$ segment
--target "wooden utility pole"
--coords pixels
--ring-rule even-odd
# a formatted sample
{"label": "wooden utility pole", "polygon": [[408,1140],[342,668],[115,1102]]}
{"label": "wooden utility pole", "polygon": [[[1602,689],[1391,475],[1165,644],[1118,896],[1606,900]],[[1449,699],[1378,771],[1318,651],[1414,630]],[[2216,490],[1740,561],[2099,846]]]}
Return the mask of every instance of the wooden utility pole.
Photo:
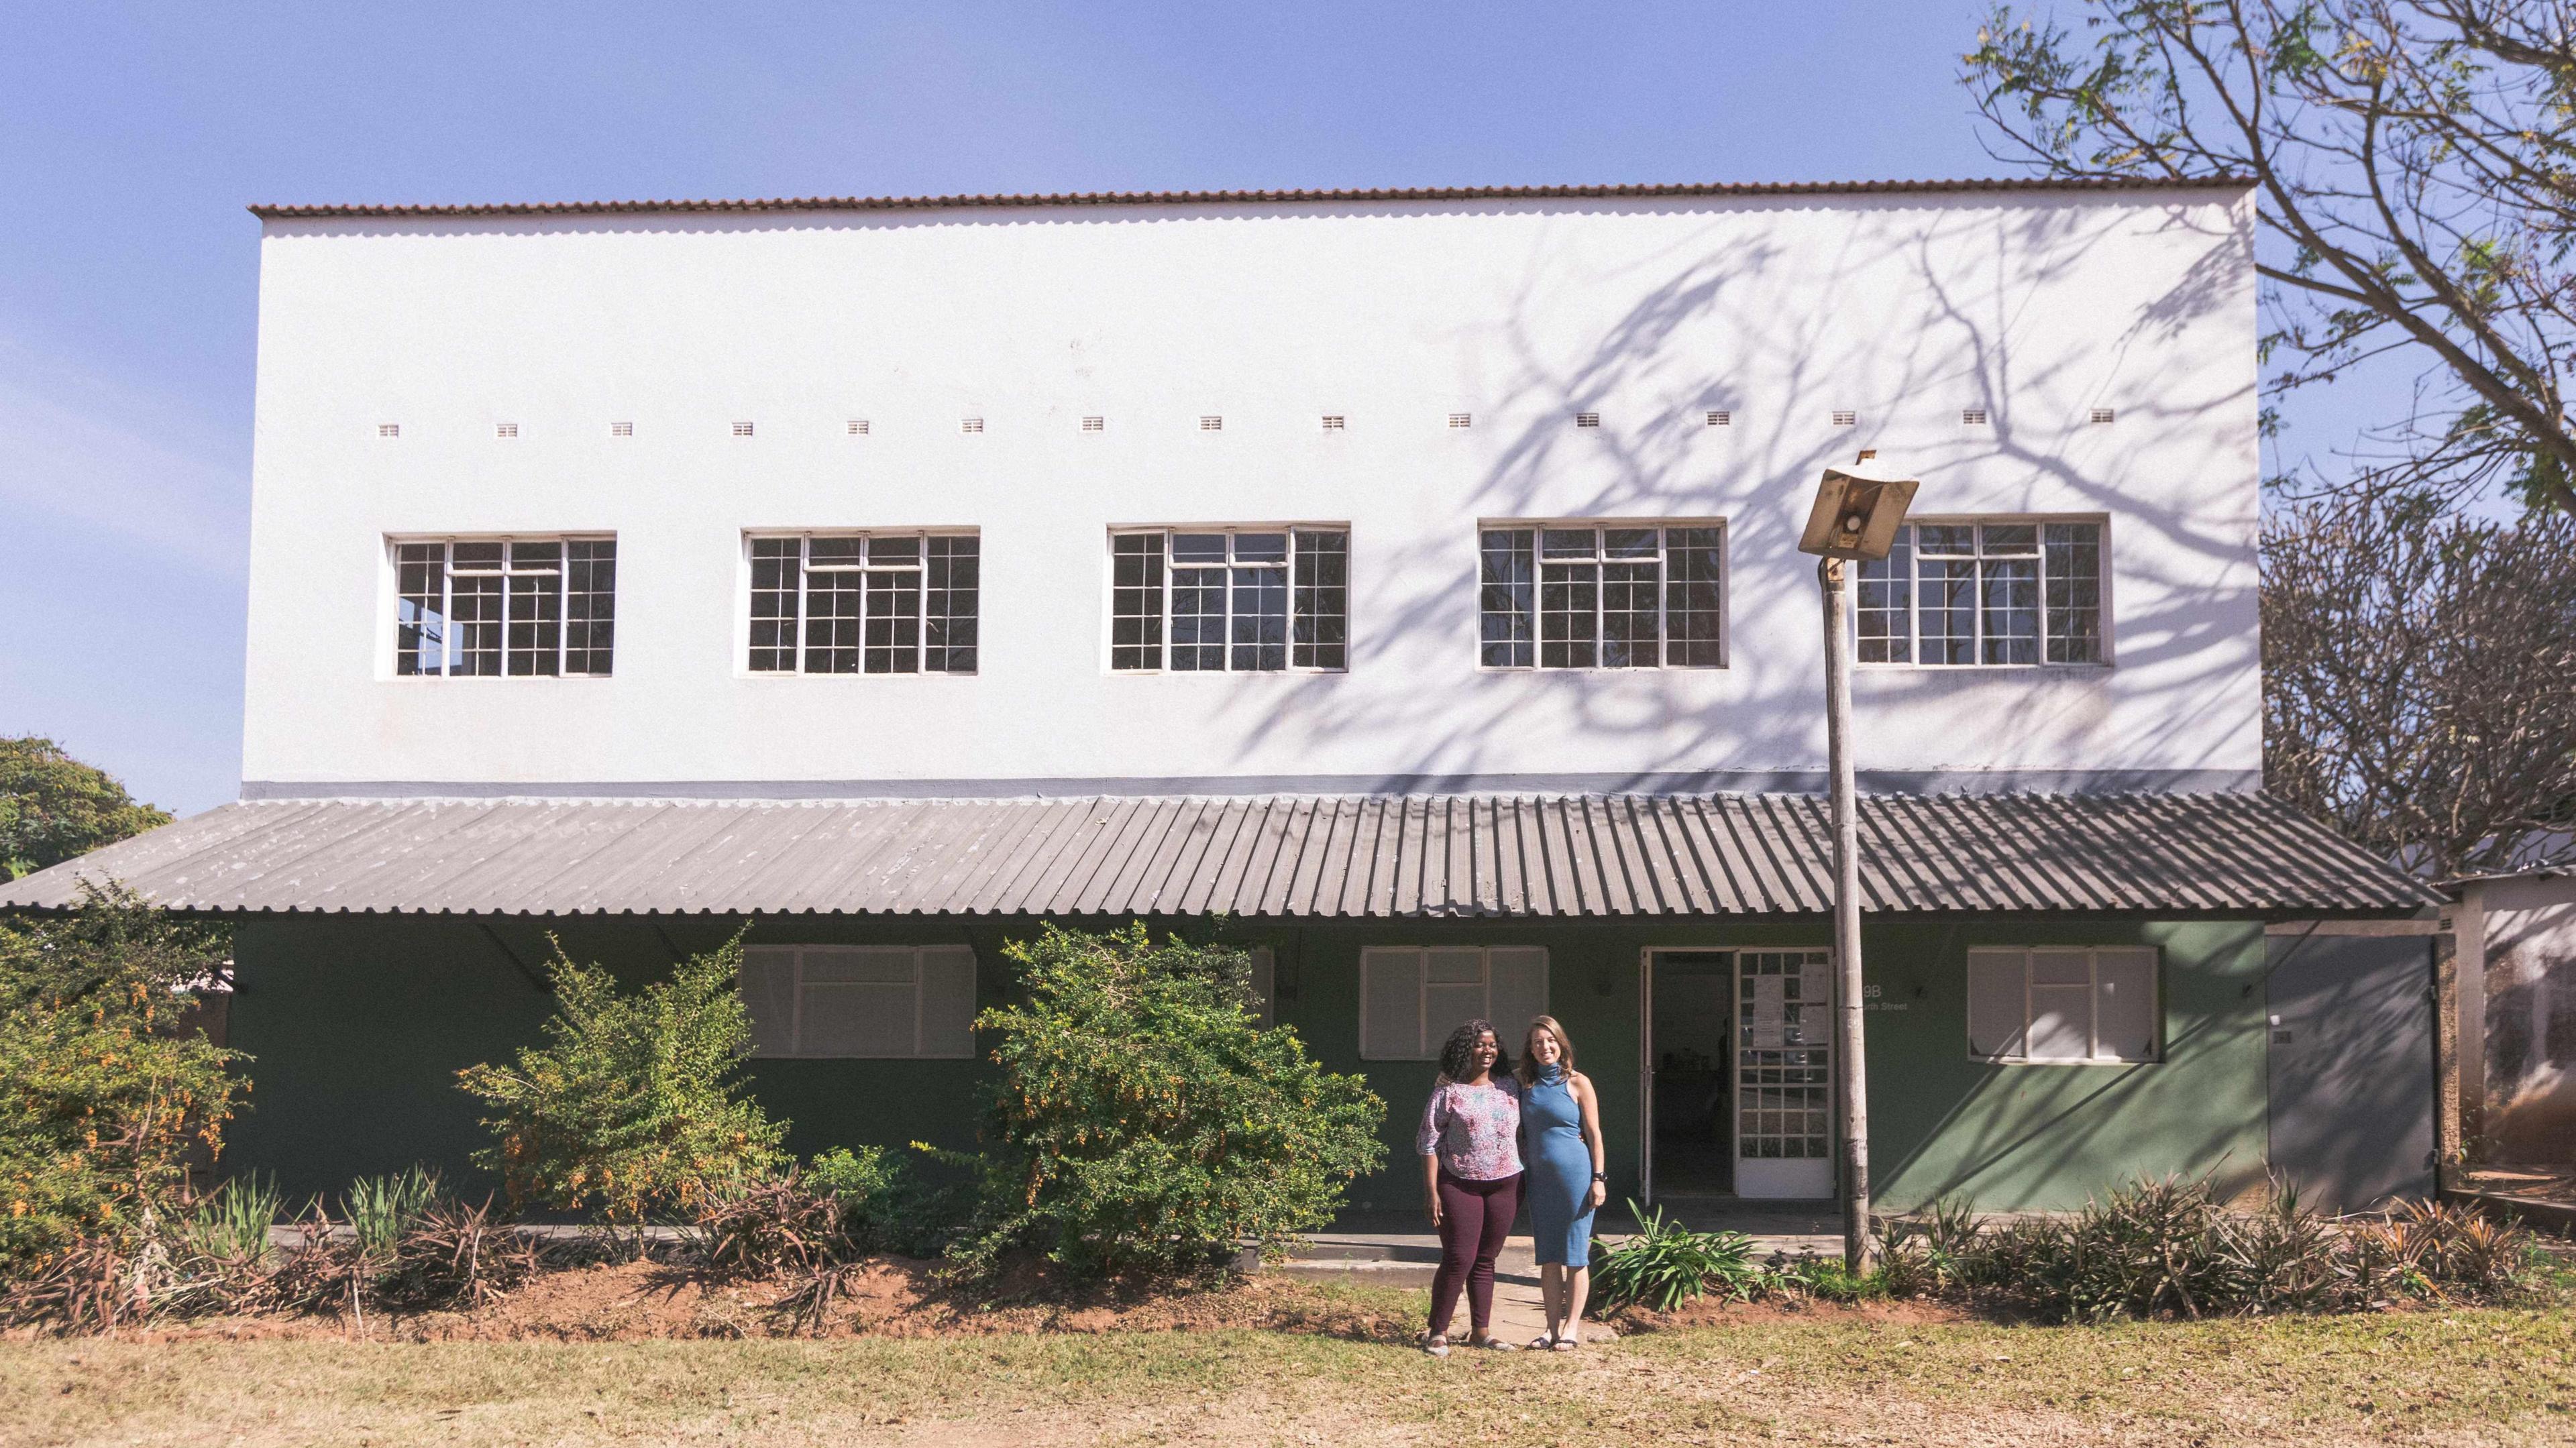
{"label": "wooden utility pole", "polygon": [[1829,556],[1819,559],[1826,653],[1827,726],[1834,861],[1834,949],[1839,982],[1836,1016],[1835,1064],[1840,1123],[1845,1266],[1853,1275],[1868,1271],[1874,1260],[1871,1238],[1862,951],[1856,829],[1856,773],[1850,746],[1851,712],[1848,599],[1843,559]]}
{"label": "wooden utility pole", "polygon": [[1856,1275],[1871,1269],[1875,1256],[1870,1231],[1869,1143],[1866,1086],[1863,963],[1856,828],[1856,775],[1851,738],[1850,625],[1845,562],[1887,560],[1918,482],[1874,463],[1875,451],[1863,451],[1852,465],[1826,468],[1798,549],[1818,556],[1826,661],[1828,757],[1834,857],[1834,953],[1838,977],[1834,1069],[1839,1110],[1846,1269]]}

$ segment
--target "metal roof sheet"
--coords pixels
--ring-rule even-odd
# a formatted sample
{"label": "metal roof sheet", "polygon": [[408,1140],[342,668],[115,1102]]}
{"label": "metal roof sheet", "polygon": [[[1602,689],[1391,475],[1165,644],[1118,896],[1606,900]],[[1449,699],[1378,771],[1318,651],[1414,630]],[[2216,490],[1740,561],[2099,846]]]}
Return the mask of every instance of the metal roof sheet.
{"label": "metal roof sheet", "polygon": [[1422,201],[1705,198],[1869,194],[2242,190],[2252,183],[2244,177],[2216,176],[2184,178],[2117,177],[2083,178],[2032,177],[1790,182],[1684,183],[1006,194],[893,197],[820,196],[797,198],[687,199],[437,204],[361,203],[253,204],[247,208],[263,220],[541,216],[711,212],[886,211],[1199,205],[1358,204]]}
{"label": "metal roof sheet", "polygon": [[[1812,794],[1109,797],[953,800],[309,799],[234,803],[0,886],[0,907],[59,909],[79,900],[82,881],[117,881],[168,907],[204,912],[699,913],[1231,914],[1333,918],[1622,917],[1817,913],[1831,905],[1828,803]],[[2247,794],[2000,795],[1864,795],[1859,819],[1865,908],[1878,912],[2412,912],[2444,898],[2273,799]]]}

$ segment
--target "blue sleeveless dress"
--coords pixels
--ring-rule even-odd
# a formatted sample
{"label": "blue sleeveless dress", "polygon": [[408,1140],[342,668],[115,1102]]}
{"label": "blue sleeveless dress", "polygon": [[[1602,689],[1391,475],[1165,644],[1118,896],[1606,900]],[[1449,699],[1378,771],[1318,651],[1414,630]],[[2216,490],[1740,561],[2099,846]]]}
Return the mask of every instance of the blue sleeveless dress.
{"label": "blue sleeveless dress", "polygon": [[1594,1214],[1590,1202],[1593,1162],[1582,1132],[1579,1104],[1563,1071],[1551,1069],[1524,1092],[1522,1104],[1524,1191],[1532,1224],[1536,1261],[1540,1265],[1588,1266]]}

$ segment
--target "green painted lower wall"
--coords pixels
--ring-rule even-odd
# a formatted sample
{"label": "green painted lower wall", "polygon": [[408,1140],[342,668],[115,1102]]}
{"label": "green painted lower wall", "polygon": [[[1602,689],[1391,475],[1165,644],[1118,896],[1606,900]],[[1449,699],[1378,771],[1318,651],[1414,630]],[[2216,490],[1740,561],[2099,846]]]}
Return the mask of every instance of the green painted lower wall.
{"label": "green painted lower wall", "polygon": [[[2067,1207],[2129,1175],[2216,1172],[2230,1191],[2264,1174],[2266,1080],[2260,923],[2108,919],[2038,923],[2001,918],[1873,924],[1865,935],[1874,1174],[1879,1201],[1900,1209],[1952,1194],[1998,1210]],[[253,1056],[251,1106],[231,1131],[228,1166],[271,1173],[291,1196],[338,1191],[353,1177],[425,1160],[475,1182],[467,1157],[484,1139],[454,1071],[535,1040],[549,1002],[529,973],[547,956],[549,928],[570,952],[638,981],[727,936],[740,922],[687,917],[519,919],[287,917],[245,920],[237,931],[233,1042]],[[1825,924],[1286,924],[1192,921],[1186,931],[1275,950],[1279,1015],[1331,1069],[1363,1072],[1389,1105],[1390,1170],[1355,1185],[1354,1205],[1411,1209],[1420,1197],[1411,1132],[1434,1071],[1431,1064],[1358,1059],[1358,955],[1370,944],[1538,944],[1550,949],[1550,1010],[1564,1022],[1600,1092],[1614,1199],[1637,1191],[1642,1103],[1640,1004],[1646,950],[1824,945]],[[2164,955],[2165,1060],[2132,1066],[1995,1066],[1969,1059],[1965,1039],[1965,955],[1971,945],[2156,944]],[[805,1154],[843,1143],[973,1145],[984,1069],[979,1062],[784,1061],[756,1063],[751,1074],[762,1102],[791,1122],[790,1146]],[[971,942],[983,961],[980,998],[992,1005],[1009,991],[1001,944],[1035,929],[1025,920],[797,918],[756,922],[756,942]]]}

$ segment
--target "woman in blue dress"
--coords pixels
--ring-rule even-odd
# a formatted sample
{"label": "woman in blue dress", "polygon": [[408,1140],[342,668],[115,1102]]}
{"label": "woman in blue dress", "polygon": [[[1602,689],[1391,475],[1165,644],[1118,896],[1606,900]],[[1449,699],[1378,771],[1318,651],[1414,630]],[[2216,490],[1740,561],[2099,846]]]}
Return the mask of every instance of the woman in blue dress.
{"label": "woman in blue dress", "polygon": [[1524,1198],[1530,1214],[1548,1330],[1531,1348],[1570,1351],[1576,1346],[1589,1288],[1588,1268],[1594,1211],[1606,1199],[1605,1153],[1593,1083],[1574,1068],[1574,1050],[1562,1025],[1550,1016],[1538,1016],[1531,1022],[1517,1073],[1522,1083]]}

